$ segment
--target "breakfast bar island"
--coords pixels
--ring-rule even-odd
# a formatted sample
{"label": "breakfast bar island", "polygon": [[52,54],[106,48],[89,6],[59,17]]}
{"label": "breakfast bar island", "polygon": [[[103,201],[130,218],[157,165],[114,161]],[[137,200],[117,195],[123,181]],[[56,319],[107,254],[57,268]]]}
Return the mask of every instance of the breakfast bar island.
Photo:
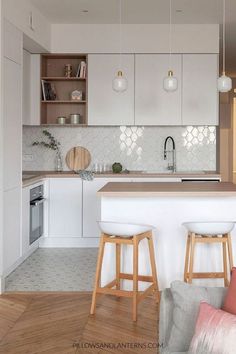
{"label": "breakfast bar island", "polygon": [[[168,288],[173,280],[183,280],[184,274],[184,267],[187,232],[182,224],[186,222],[223,222],[236,220],[236,187],[233,183],[215,182],[186,182],[178,183],[172,182],[168,183],[156,182],[110,182],[97,192],[98,196],[101,200],[101,220],[106,221],[145,224],[154,226],[153,236],[157,269],[160,289]],[[196,255],[194,261],[195,271],[222,272],[222,248],[217,244],[197,244],[196,249]],[[113,244],[106,245],[101,280],[103,285],[113,280],[115,272],[115,249]],[[140,241],[139,274],[144,275],[150,275],[150,267],[146,241]],[[132,250],[127,244],[122,250],[121,266],[122,272],[132,273]],[[198,284],[217,286],[224,284],[222,279],[205,279],[193,281]],[[236,254],[236,229],[231,232],[234,253]],[[132,289],[132,282],[124,280],[124,288],[128,290]],[[146,289],[146,284],[140,283],[140,289]]]}

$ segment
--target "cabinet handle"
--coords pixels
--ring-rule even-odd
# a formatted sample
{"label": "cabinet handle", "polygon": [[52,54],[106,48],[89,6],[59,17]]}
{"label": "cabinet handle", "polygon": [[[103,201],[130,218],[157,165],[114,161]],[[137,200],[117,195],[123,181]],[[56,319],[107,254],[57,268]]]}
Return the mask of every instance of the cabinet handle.
{"label": "cabinet handle", "polygon": [[31,30],[34,31],[33,20],[33,13],[31,10],[29,17],[29,25]]}
{"label": "cabinet handle", "polygon": [[32,206],[37,206],[45,202],[47,200],[44,198],[39,200],[33,201],[31,201],[30,204]]}

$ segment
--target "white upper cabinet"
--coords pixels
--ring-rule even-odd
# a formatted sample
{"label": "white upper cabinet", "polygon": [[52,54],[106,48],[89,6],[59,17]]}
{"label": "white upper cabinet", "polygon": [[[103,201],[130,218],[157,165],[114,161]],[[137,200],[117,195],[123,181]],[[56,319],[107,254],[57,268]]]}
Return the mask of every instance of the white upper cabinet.
{"label": "white upper cabinet", "polygon": [[139,54],[135,56],[135,125],[181,125],[181,108],[182,86],[182,55],[172,55],[172,62],[171,66],[175,76],[178,78],[178,89],[174,92],[167,93],[163,88],[163,79],[167,75],[169,68],[169,55],[163,54]]}
{"label": "white upper cabinet", "polygon": [[29,49],[31,48],[33,52],[46,51],[50,51],[51,47],[51,24],[33,4],[31,0],[6,0],[2,2],[3,4],[3,9],[4,17],[8,20],[18,28],[26,35],[24,38],[24,45]]}
{"label": "white upper cabinet", "polygon": [[105,125],[109,126],[130,125],[134,125],[134,55],[122,55],[122,70],[128,81],[128,89],[122,93],[117,93],[112,90],[112,82],[119,69],[120,56],[116,54],[98,54],[94,55],[92,54],[88,56],[88,125]]}
{"label": "white upper cabinet", "polygon": [[9,59],[19,64],[23,63],[22,62],[22,57],[23,39],[23,35],[21,31],[20,31],[13,25],[6,20],[4,20],[4,56]]}
{"label": "white upper cabinet", "polygon": [[24,50],[23,51],[23,83],[22,102],[22,121],[23,125],[25,124],[29,124],[30,120],[30,95],[31,97],[30,90],[30,79],[31,75],[30,72],[30,68],[31,64],[30,63],[31,59],[31,55],[28,51]]}
{"label": "white upper cabinet", "polygon": [[41,59],[39,54],[31,54],[30,67],[30,118],[29,125],[40,125],[41,123],[41,74],[40,69],[41,71],[40,63],[41,65]]}
{"label": "white upper cabinet", "polygon": [[22,79],[21,81],[22,73],[21,66],[10,60],[4,57],[4,82],[3,86],[4,104],[4,136],[3,140],[4,148],[4,190],[8,190],[21,185],[21,167],[22,135],[22,118],[21,113],[22,105],[21,101],[22,85]]}
{"label": "white upper cabinet", "polygon": [[41,92],[40,69],[40,54],[32,54],[25,50],[24,49],[23,60],[23,98],[22,117],[23,125],[31,125],[35,126],[40,125],[40,116]]}
{"label": "white upper cabinet", "polygon": [[182,124],[185,125],[219,125],[218,100],[217,82],[218,72],[218,54],[183,54],[183,96],[182,103],[183,101]]}

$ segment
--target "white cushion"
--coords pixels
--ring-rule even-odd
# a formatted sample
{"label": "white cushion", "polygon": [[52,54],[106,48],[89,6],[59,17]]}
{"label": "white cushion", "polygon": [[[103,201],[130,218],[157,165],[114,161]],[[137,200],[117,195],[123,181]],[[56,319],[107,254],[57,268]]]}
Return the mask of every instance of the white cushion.
{"label": "white cushion", "polygon": [[233,222],[189,222],[183,223],[183,226],[185,226],[189,232],[190,232],[201,235],[221,235],[226,234],[232,231],[233,227],[234,229],[235,222],[231,221]]}
{"label": "white cushion", "polygon": [[137,235],[154,229],[154,227],[150,225],[133,224],[127,223],[114,222],[106,221],[98,221],[99,226],[102,232],[106,234],[111,235],[125,237],[129,237]]}

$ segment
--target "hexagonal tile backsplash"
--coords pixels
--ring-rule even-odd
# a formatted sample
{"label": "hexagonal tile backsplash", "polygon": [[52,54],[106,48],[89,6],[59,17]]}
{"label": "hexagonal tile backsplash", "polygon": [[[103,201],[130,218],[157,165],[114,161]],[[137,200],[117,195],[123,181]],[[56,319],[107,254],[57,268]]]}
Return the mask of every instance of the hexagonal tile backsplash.
{"label": "hexagonal tile backsplash", "polygon": [[[87,148],[90,152],[92,157],[92,162],[88,169],[93,169],[94,164],[105,164],[109,167],[114,162],[120,162],[126,168],[132,170],[158,171],[163,172],[167,170],[167,163],[163,158],[163,146],[166,137],[170,135],[175,139],[177,159],[177,171],[201,171],[205,170],[212,171],[216,171],[216,126],[210,126],[163,127],[128,127],[122,126],[120,127],[52,127],[48,129],[61,143],[61,149],[64,161],[66,154],[69,149],[75,146],[82,146]],[[43,139],[42,130],[44,129],[40,127],[23,127],[23,154],[33,154],[33,161],[23,161],[23,170],[54,170],[55,160],[55,153],[44,148],[38,147],[32,147],[33,141]],[[64,171],[68,169],[64,162]]]}

